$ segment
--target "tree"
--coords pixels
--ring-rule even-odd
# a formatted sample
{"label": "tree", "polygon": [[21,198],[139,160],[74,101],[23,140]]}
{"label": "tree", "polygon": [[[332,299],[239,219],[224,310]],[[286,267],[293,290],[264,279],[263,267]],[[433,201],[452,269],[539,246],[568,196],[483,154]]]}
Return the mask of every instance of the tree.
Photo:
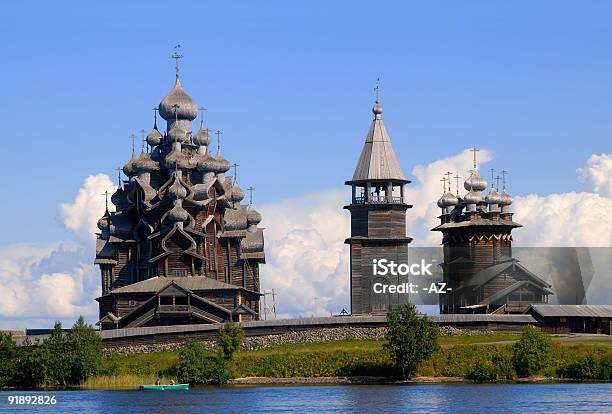
{"label": "tree", "polygon": [[53,385],[64,386],[70,382],[71,377],[72,355],[66,336],[63,331],[61,322],[57,321],[54,326],[54,330],[44,344],[48,352],[48,362],[47,373],[48,379]]}
{"label": "tree", "polygon": [[48,354],[46,348],[37,341],[34,345],[26,339],[23,344],[19,348],[16,361],[15,372],[14,385],[17,385],[30,388],[40,387],[47,382],[47,372]]}
{"label": "tree", "polygon": [[235,351],[239,349],[244,339],[244,334],[242,328],[231,321],[225,323],[223,327],[219,329],[218,338],[218,344],[226,361],[230,361]]}
{"label": "tree", "polygon": [[73,326],[67,337],[67,349],[71,356],[70,371],[70,382],[73,384],[78,384],[88,377],[96,374],[101,361],[101,353],[102,347],[101,342],[101,338],[95,331],[92,326],[87,324],[81,315]]}
{"label": "tree", "polygon": [[397,370],[401,379],[405,379],[411,376],[420,362],[425,360],[431,356],[437,349],[438,328],[425,316],[417,314],[416,307],[412,304],[408,304],[403,306],[393,309],[387,313],[388,329],[385,337],[388,341],[384,347],[390,351],[394,360]]}
{"label": "tree", "polygon": [[10,385],[14,380],[16,372],[15,372],[17,352],[17,347],[11,333],[0,332],[0,388]]}
{"label": "tree", "polygon": [[548,335],[532,325],[526,325],[520,339],[513,347],[513,359],[516,370],[519,375],[526,376],[534,375],[546,366],[551,356],[552,348],[552,341]]}

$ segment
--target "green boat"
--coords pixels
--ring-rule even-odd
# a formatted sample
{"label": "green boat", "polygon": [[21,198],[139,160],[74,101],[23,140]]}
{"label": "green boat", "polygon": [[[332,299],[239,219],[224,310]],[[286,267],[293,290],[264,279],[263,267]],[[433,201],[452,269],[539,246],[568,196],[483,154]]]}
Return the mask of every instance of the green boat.
{"label": "green boat", "polygon": [[189,388],[189,384],[176,384],[172,385],[168,384],[170,385],[140,385],[139,389],[144,390],[155,390],[159,391],[168,390],[188,390]]}

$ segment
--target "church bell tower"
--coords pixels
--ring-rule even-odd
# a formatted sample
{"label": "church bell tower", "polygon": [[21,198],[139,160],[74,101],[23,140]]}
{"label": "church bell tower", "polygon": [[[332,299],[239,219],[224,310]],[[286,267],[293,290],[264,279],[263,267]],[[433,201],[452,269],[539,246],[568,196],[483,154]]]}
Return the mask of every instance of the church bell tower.
{"label": "church bell tower", "polygon": [[388,133],[382,119],[383,110],[378,98],[372,110],[374,117],[356,168],[351,180],[344,182],[352,188],[351,204],[344,207],[351,213],[351,237],[344,241],[350,245],[350,273],[351,311],[353,315],[386,313],[390,308],[407,302],[408,294],[375,293],[374,288],[375,283],[386,285],[408,282],[407,276],[374,275],[373,261],[384,259],[399,263],[408,263],[408,244],[413,240],[406,236],[406,209],[413,207],[405,202],[404,185],[410,182],[403,173],[396,156]]}

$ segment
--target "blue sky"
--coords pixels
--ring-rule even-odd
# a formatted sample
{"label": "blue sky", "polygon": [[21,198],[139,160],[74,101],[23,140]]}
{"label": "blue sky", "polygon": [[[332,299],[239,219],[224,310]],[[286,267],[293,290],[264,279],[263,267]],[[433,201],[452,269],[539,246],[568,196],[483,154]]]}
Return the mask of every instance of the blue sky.
{"label": "blue sky", "polygon": [[612,25],[612,3],[597,1],[481,1],[395,2],[321,1],[147,2],[21,2],[4,3],[0,50],[5,64],[0,66],[3,176],[0,245],[18,241],[38,242],[62,239],[65,229],[55,218],[58,204],[72,200],[87,175],[103,172],[113,176],[115,167],[123,165],[130,155],[129,133],[152,128],[153,108],[170,89],[173,81],[172,46],[182,44],[182,84],[197,102],[207,108],[208,127],[224,130],[223,155],[239,164],[239,182],[256,187],[255,203],[262,204],[325,189],[338,188],[351,176],[371,119],[372,89],[380,75],[385,120],[404,170],[409,173],[412,167],[457,153],[474,144],[493,151],[496,167],[508,169],[511,191],[520,194],[581,190],[575,172],[591,154],[609,152],[612,129]]}

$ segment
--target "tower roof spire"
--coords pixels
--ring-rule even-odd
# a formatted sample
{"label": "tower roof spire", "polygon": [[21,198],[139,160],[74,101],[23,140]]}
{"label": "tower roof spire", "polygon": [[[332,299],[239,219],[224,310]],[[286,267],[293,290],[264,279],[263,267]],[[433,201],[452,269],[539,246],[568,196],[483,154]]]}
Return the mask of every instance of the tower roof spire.
{"label": "tower roof spire", "polygon": [[382,107],[379,102],[378,89],[378,85],[375,89],[376,93],[376,102],[372,110],[375,115],[369,130],[356,168],[351,181],[346,183],[372,181],[391,181],[405,183],[409,182],[406,178],[402,170],[392,145],[390,136],[386,129],[382,119]]}

